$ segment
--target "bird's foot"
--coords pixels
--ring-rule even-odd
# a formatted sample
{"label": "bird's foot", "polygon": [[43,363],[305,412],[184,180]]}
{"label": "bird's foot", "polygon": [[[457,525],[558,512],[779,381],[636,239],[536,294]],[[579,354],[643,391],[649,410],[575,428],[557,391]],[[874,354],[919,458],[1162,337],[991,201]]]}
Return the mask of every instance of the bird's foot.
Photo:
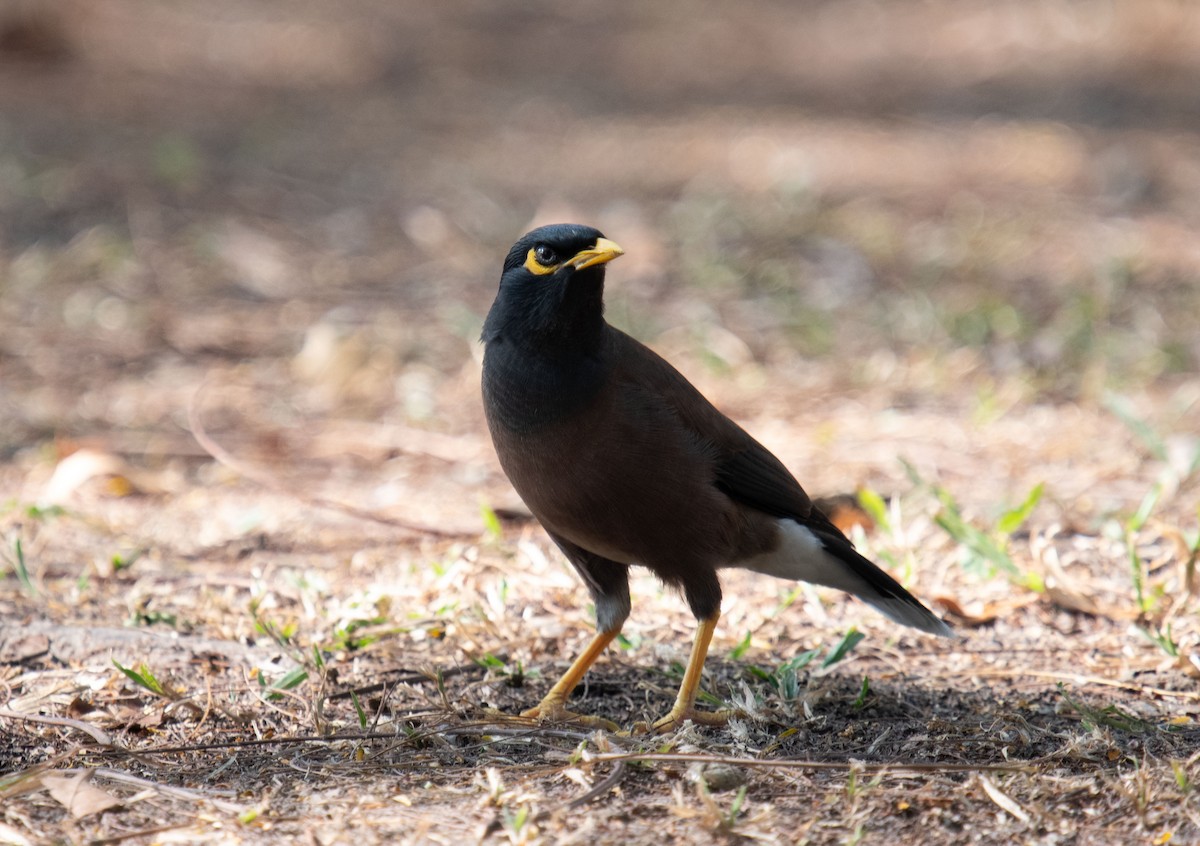
{"label": "bird's foot", "polygon": [[699,711],[694,706],[688,707],[682,707],[676,706],[665,716],[652,724],[642,721],[635,723],[631,731],[632,735],[649,734],[664,734],[679,728],[687,721],[691,720],[694,724],[713,727],[723,727],[728,723],[729,719],[738,715],[737,710],[725,709],[713,712]]}
{"label": "bird's foot", "polygon": [[581,714],[568,710],[561,699],[554,697],[547,697],[538,705],[521,713],[521,717],[536,720],[540,722],[555,722],[572,723],[593,728],[601,728],[611,732],[617,732],[619,728],[616,723],[598,716]]}

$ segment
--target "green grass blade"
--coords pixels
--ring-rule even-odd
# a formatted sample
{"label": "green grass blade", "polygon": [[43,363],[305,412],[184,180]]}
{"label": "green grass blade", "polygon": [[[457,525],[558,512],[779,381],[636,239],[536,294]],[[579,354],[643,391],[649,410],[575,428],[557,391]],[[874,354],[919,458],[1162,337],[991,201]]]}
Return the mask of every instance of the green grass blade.
{"label": "green grass blade", "polygon": [[864,487],[857,492],[857,500],[859,504],[879,527],[883,529],[886,533],[891,534],[892,530],[888,516],[888,507],[884,500],[876,491]]}
{"label": "green grass blade", "polygon": [[1017,507],[1005,512],[1000,518],[997,524],[998,530],[1005,535],[1010,535],[1018,529],[1028,518],[1041,500],[1044,490],[1044,483],[1039,483],[1031,491],[1025,500]]}
{"label": "green grass blade", "polygon": [[864,639],[865,635],[852,626],[845,634],[836,646],[831,650],[822,663],[822,668],[827,668],[843,660],[856,645]]}
{"label": "green grass blade", "polygon": [[111,659],[116,668],[135,684],[159,696],[168,697],[168,692],[162,683],[143,662],[137,670],[123,666],[115,659]]}
{"label": "green grass blade", "polygon": [[1137,415],[1131,402],[1128,398],[1115,394],[1110,393],[1104,397],[1104,407],[1121,420],[1140,441],[1150,454],[1156,458],[1164,461],[1168,460],[1168,450],[1165,441],[1151,425]]}

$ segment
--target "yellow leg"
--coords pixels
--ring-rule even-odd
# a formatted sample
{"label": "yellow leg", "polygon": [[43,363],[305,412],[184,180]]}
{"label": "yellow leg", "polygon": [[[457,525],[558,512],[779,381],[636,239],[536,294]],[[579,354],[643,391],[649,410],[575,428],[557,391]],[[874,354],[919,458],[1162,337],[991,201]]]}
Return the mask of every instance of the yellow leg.
{"label": "yellow leg", "polygon": [[694,640],[692,649],[675,704],[667,715],[654,723],[649,730],[655,733],[662,733],[670,731],[682,725],[688,719],[699,725],[723,726],[733,714],[733,711],[703,712],[695,710],[695,700],[710,643],[720,615],[718,611],[712,617],[700,620]]}
{"label": "yellow leg", "polygon": [[598,633],[584,651],[573,663],[538,705],[531,709],[522,712],[521,716],[546,721],[574,722],[615,731],[619,728],[610,721],[599,717],[577,714],[566,709],[565,702],[585,674],[617,635],[620,629]]}

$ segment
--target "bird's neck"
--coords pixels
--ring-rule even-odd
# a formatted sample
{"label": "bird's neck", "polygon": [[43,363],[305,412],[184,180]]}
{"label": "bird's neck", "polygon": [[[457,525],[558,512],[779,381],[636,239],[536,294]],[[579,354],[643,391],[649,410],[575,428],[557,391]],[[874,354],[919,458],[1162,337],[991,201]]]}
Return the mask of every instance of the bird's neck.
{"label": "bird's neck", "polygon": [[534,319],[519,333],[518,342],[526,344],[531,354],[545,354],[570,366],[597,354],[602,344],[606,325],[603,315],[603,284],[580,274],[567,285],[561,300],[557,302],[545,297],[524,313]]}
{"label": "bird's neck", "polygon": [[575,276],[558,290],[542,290],[529,286],[502,289],[485,320],[482,337],[487,346],[505,346],[513,353],[529,359],[543,358],[563,363],[568,369],[576,363],[598,354],[603,343],[607,325],[603,316],[603,275],[599,268]]}
{"label": "bird's neck", "polygon": [[605,368],[604,346],[610,330],[603,316],[603,268],[594,268],[574,275],[563,286],[552,290],[522,285],[500,293],[484,323],[483,334],[485,345],[483,384],[490,425],[516,432],[534,432],[561,419],[588,403],[600,388]]}

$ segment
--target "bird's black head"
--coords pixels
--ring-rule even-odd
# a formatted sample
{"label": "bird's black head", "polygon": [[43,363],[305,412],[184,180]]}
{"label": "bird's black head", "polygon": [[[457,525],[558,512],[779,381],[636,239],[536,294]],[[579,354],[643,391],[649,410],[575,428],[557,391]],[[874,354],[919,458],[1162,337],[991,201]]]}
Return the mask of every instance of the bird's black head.
{"label": "bird's black head", "polygon": [[603,325],[603,285],[605,264],[623,254],[623,250],[592,227],[572,224],[557,224],[540,227],[526,234],[514,244],[505,261],[498,294],[485,322],[482,337],[485,343],[496,341],[518,344],[564,346],[583,349],[599,340]]}

